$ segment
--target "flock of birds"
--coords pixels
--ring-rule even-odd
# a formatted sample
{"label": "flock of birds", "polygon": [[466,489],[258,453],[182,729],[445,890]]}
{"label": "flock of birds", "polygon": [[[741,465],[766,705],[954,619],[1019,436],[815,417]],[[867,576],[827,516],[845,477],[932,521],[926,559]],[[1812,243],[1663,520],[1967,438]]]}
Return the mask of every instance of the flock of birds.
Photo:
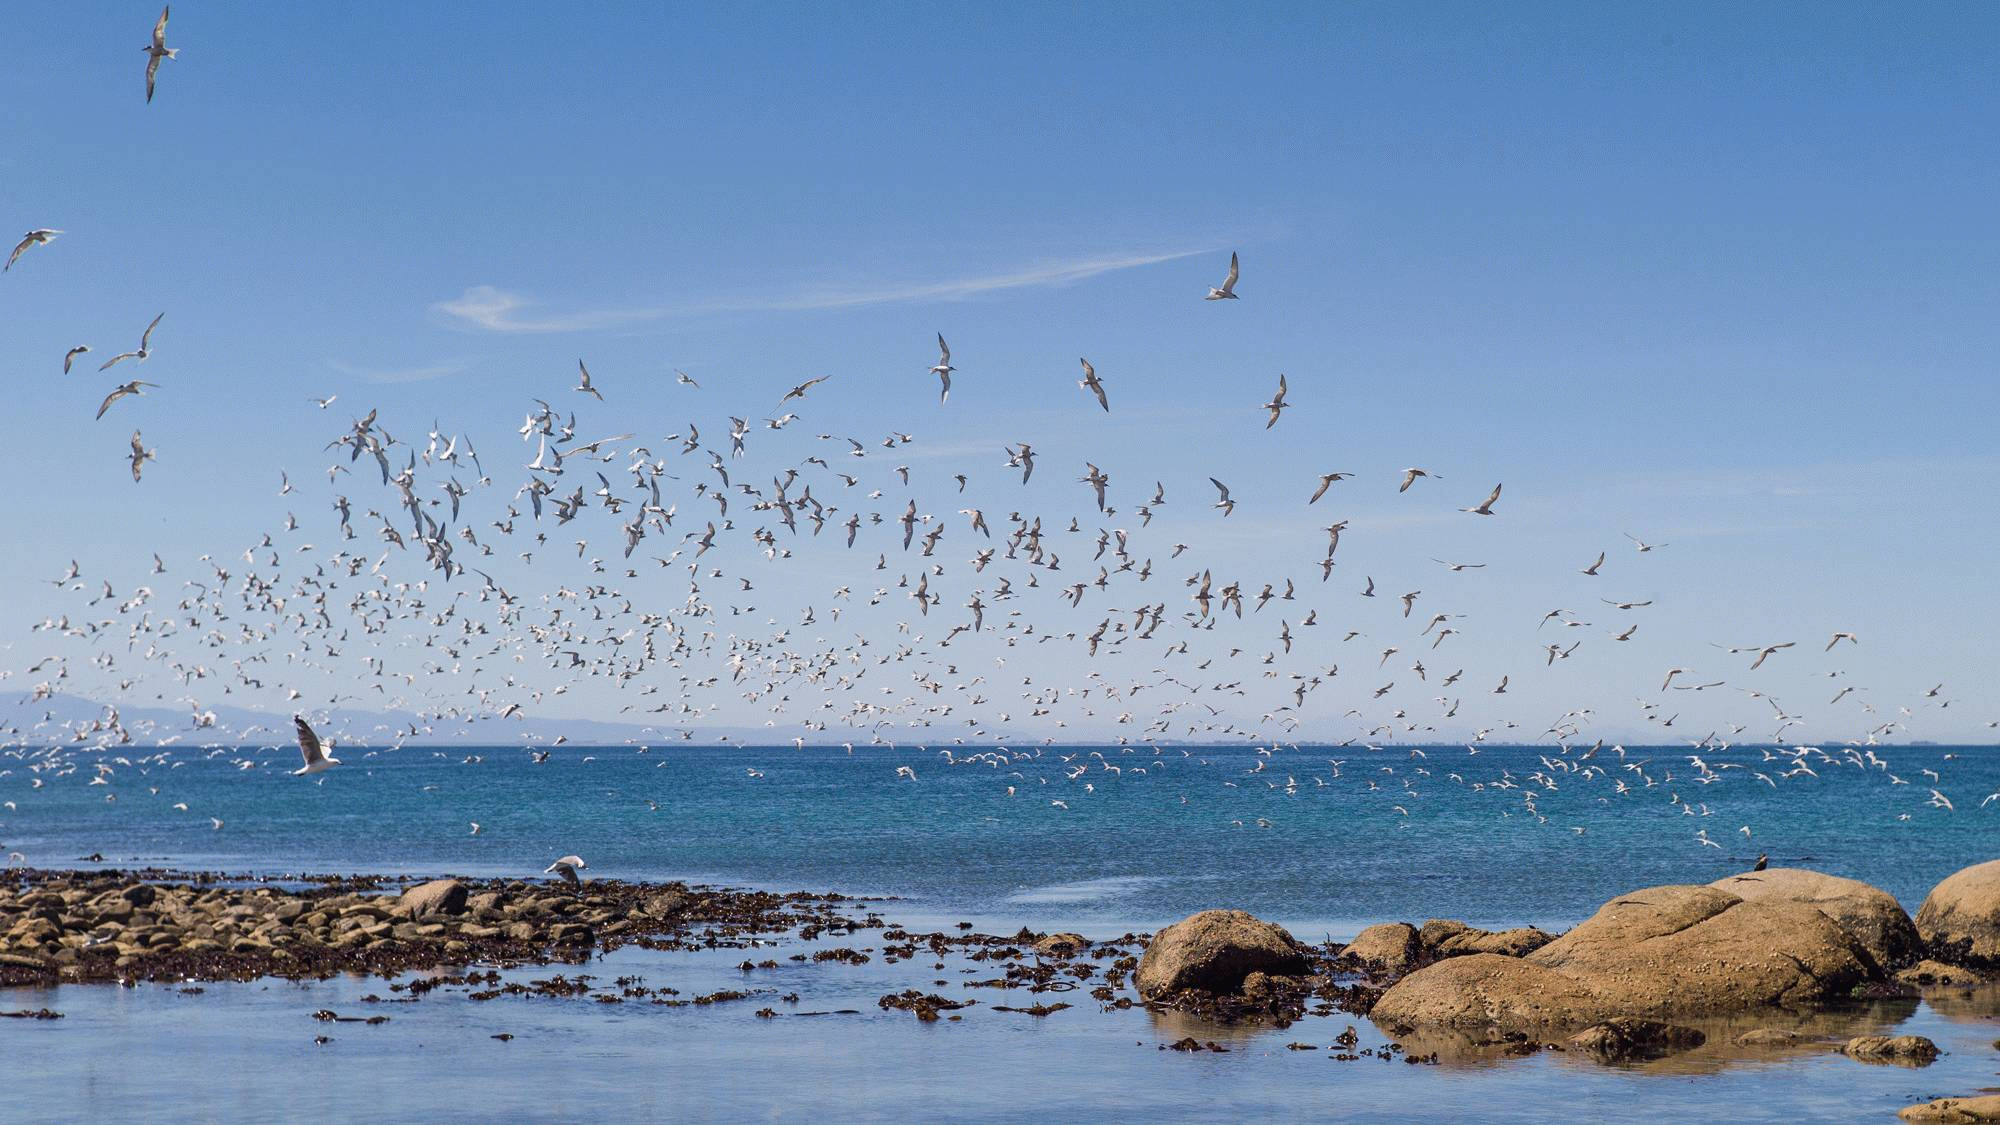
{"label": "flock of birds", "polygon": [[[1675,665],[1637,711],[1662,743],[1686,742],[1685,766],[1594,739],[1588,706],[1524,725],[1504,715],[1510,684],[1574,658],[1587,637],[1633,642],[1638,616],[1601,631],[1566,607],[1531,615],[1481,613],[1465,577],[1435,595],[1415,576],[1379,592],[1374,575],[1334,583],[1349,519],[1328,519],[1322,555],[1265,558],[1266,573],[1219,573],[1187,520],[1161,521],[1197,543],[1164,536],[1152,525],[1177,500],[1159,479],[1132,491],[1093,461],[1059,492],[1032,485],[1041,451],[1028,439],[1006,443],[989,466],[937,472],[913,433],[802,435],[805,412],[841,386],[826,374],[793,385],[771,407],[647,436],[628,431],[582,440],[576,412],[536,397],[515,434],[522,451],[487,470],[469,435],[434,424],[418,438],[372,409],[331,430],[320,516],[286,514],[240,551],[202,555],[180,576],[156,553],[145,580],[122,586],[73,562],[50,582],[74,607],[33,626],[47,646],[21,670],[23,716],[0,723],[0,781],[84,778],[93,785],[169,767],[182,742],[255,770],[270,760],[249,750],[276,729],[219,722],[217,701],[295,710],[302,769],[322,783],[340,765],[303,713],[343,722],[342,743],[370,758],[434,736],[529,747],[541,762],[564,746],[517,725],[587,682],[663,743],[713,737],[720,716],[756,709],[795,743],[919,744],[920,763],[997,770],[1007,796],[1024,795],[1029,779],[1064,790],[1039,798],[1057,814],[1103,787],[1160,775],[1202,742],[1259,747],[1257,767],[1220,783],[1292,795],[1346,778],[1390,799],[1383,815],[1409,817],[1428,787],[1455,784],[1502,799],[1504,812],[1549,823],[1538,804],[1563,787],[1590,786],[1606,800],[1657,797],[1693,817],[1713,812],[1696,794],[1713,785],[1805,785],[1828,769],[1855,769],[1950,812],[1944,758],[1906,769],[1880,755],[1922,709],[1949,707],[1943,686],[1879,708],[1863,686],[1843,683],[1828,703],[1853,730],[1838,749],[1786,745],[1804,718],[1749,677],[1773,661],[1796,660],[1797,640],[1720,647],[1743,666],[1725,680]],[[1412,466],[1395,473],[1324,472],[1281,501],[1282,482],[1260,481],[1258,508],[1315,514],[1371,482],[1426,507],[1440,474]],[[1470,674],[1445,646],[1474,628],[1523,631],[1520,664]],[[1684,738],[1675,692],[1741,692],[1745,720]],[[569,401],[641,417],[641,393],[597,380],[581,358]],[[1550,747],[1525,775],[1481,765],[1483,746],[1528,741]],[[1116,415],[1110,385],[1083,357],[1075,407],[1090,418]],[[88,719],[55,715],[77,675],[118,696]],[[1482,483],[1456,512],[1504,523],[1503,485]],[[148,362],[164,312],[97,371]],[[1065,753],[1056,734],[1072,722],[1116,739],[1106,750]],[[1284,423],[1293,390],[1284,374],[1259,409],[1266,432]],[[1247,492],[1211,475],[1213,521],[1232,517]],[[1445,729],[1474,729],[1454,769],[1432,763]],[[938,409],[951,409],[953,351],[938,334]],[[109,412],[157,385],[132,378],[105,393],[95,419]],[[134,428],[126,454],[135,484],[158,456]],[[62,231],[38,227],[15,246],[6,269],[49,245]],[[1235,253],[1207,301],[1239,300],[1240,261]],[[164,9],[148,46],[147,99],[166,48]],[[1655,601],[1591,592],[1619,615],[1640,615]],[[1580,591],[1604,579],[1609,550],[1574,570]],[[119,706],[165,705],[181,718],[125,721]],[[1861,643],[1854,631],[1832,628],[1819,656]],[[1469,575],[1487,564],[1434,558],[1439,575]],[[1344,773],[1355,752],[1405,757]],[[288,468],[279,471],[278,497],[305,504]],[[550,869],[572,880],[583,861],[567,855]],[[676,370],[678,394],[700,395],[701,383]],[[1628,534],[1637,557],[1669,548]],[[1337,745],[1347,758],[1309,757],[1312,744]],[[76,344],[60,360],[65,374],[91,346]],[[918,765],[903,763],[896,777],[920,785]],[[1694,846],[1722,846],[1699,828]],[[322,417],[338,396],[312,399]]]}

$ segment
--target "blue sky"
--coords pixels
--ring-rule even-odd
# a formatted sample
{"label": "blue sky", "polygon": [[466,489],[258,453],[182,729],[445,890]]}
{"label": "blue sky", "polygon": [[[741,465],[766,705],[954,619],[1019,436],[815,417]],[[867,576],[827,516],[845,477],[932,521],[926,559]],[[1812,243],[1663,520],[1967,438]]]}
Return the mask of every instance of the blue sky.
{"label": "blue sky", "polygon": [[[0,222],[66,231],[0,278],[0,347],[14,401],[2,422],[17,485],[4,494],[0,668],[32,665],[56,643],[26,627],[77,602],[49,582],[73,556],[124,592],[159,551],[183,578],[195,555],[235,556],[292,512],[327,545],[326,443],[367,407],[418,446],[431,423],[474,436],[503,502],[522,477],[516,428],[537,395],[579,414],[579,438],[635,430],[653,444],[695,419],[711,441],[806,377],[830,375],[795,428],[763,439],[797,462],[818,433],[907,433],[926,508],[951,522],[954,566],[967,546],[949,473],[969,471],[990,515],[1028,503],[1088,515],[1081,462],[1105,465],[1128,513],[1161,479],[1174,499],[1151,529],[1243,580],[1310,579],[1328,518],[1355,521],[1331,589],[1371,575],[1465,613],[1467,682],[1517,670],[1515,698],[1476,717],[1539,725],[1584,706],[1610,731],[1647,731],[1635,708],[1672,665],[1741,678],[1745,663],[1706,646],[1801,642],[1765,682],[1824,739],[1856,735],[1858,718],[1815,706],[1832,670],[1910,716],[1914,737],[1976,738],[2000,712],[1993,676],[1995,441],[1996,15],[1981,6],[1461,5],[787,6],[671,13],[657,7],[177,4],[155,103],[142,99],[149,6],[25,4],[0,10],[0,36],[26,44],[0,76],[11,141],[0,155]],[[1342,660],[1358,708],[1384,643],[1410,644],[1379,604],[1328,600],[1327,621],[1390,639]],[[1579,658],[1541,676],[1535,618],[1561,606],[1594,623]],[[165,310],[146,365],[60,375],[62,353],[83,341],[108,358]],[[1669,698],[1705,730],[1763,705],[1718,692]],[[999,445],[1026,439],[1044,452],[1034,491],[1006,493]],[[1302,506],[1319,472],[1357,471],[1336,513]],[[1092,358],[1114,397],[1107,419],[1074,388],[1079,354]],[[768,614],[821,596],[805,575],[772,573]],[[943,409],[926,372],[941,331],[961,372]],[[1243,301],[1201,303],[1234,249],[1244,257]],[[163,384],[91,421],[113,373]],[[1268,434],[1256,408],[1286,372],[1295,408]],[[122,460],[132,425],[160,455],[135,487]],[[1181,567],[1159,564],[1150,597],[1182,610]],[[587,683],[548,710],[600,711],[612,696]],[[1642,619],[1579,603],[1600,595],[1660,603]],[[604,406],[569,391],[581,355],[610,399]],[[1216,475],[1242,503],[1227,523],[1207,508]],[[1601,549],[1612,554],[1603,590],[1574,574]],[[1445,480],[1394,493],[1404,466],[1429,466]],[[1496,520],[1458,515],[1505,480]],[[1860,632],[1864,645],[1819,657],[1834,629]],[[1489,563],[1478,574],[1444,574],[1430,557]],[[1642,621],[1634,643],[1609,643],[1604,625]],[[1049,669],[1076,679],[1092,665],[1064,654]],[[1638,557],[1623,532],[1673,546]],[[1936,681],[1955,706],[1919,703]]]}

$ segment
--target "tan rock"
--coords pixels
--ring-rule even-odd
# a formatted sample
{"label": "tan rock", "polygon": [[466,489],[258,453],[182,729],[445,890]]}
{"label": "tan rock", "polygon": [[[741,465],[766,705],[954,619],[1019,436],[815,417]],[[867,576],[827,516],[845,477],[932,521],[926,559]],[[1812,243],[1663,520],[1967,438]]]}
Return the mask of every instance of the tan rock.
{"label": "tan rock", "polygon": [[1571,1047],[1607,1062],[1637,1061],[1655,1058],[1701,1046],[1706,1040],[1706,1035],[1699,1030],[1652,1020],[1624,1017],[1616,1017],[1591,1026],[1568,1040]]}
{"label": "tan rock", "polygon": [[1730,892],[1703,886],[1663,886],[1633,891],[1609,902],[1587,921],[1521,959],[1483,953],[1451,958],[1408,975],[1384,994],[1371,1015],[1388,1024],[1470,1026],[1584,1025],[1620,1015],[1651,1017],[1739,1011],[1770,1005],[1797,1006],[1844,995],[1856,984],[1877,978],[1866,953],[1828,915],[1813,907],[1790,901],[1749,902]]}
{"label": "tan rock", "polygon": [[2000,1094],[1960,1098],[1949,1097],[1909,1106],[1899,1111],[1898,1116],[1906,1121],[1932,1123],[1947,1125],[1971,1125],[1984,1122],[2000,1122]]}
{"label": "tan rock", "polygon": [[1750,901],[1787,901],[1805,903],[1825,913],[1867,950],[1882,972],[1891,972],[1917,959],[1922,945],[1917,929],[1895,898],[1886,892],[1860,881],[1803,869],[1773,868],[1728,877],[1709,884]]}
{"label": "tan rock", "polygon": [[1736,1036],[1733,1041],[1736,1045],[1746,1047],[1789,1047],[1800,1043],[1804,1037],[1798,1032],[1786,1029],[1772,1028],[1756,1028]]}
{"label": "tan rock", "polygon": [[1861,1036],[1850,1039],[1841,1047],[1841,1053],[1860,1061],[1919,1067],[1929,1065],[1941,1053],[1932,1041],[1922,1036],[1908,1035],[1904,1036]]}
{"label": "tan rock", "polygon": [[1923,939],[1934,946],[1959,946],[1960,952],[1949,960],[1978,964],[2000,962],[2000,860],[1993,860],[1957,871],[1938,884],[1925,899],[1916,915],[1915,924]]}
{"label": "tan rock", "polygon": [[414,886],[403,892],[397,903],[397,912],[409,917],[419,917],[428,913],[459,914],[467,908],[468,888],[456,879],[439,879]]}
{"label": "tan rock", "polygon": [[1035,943],[1035,949],[1044,955],[1061,956],[1071,956],[1089,950],[1090,942],[1080,934],[1069,932],[1060,932],[1046,935]]}
{"label": "tan rock", "polygon": [[1259,971],[1274,975],[1304,975],[1311,967],[1299,944],[1284,929],[1239,910],[1208,910],[1167,926],[1154,936],[1139,964],[1135,981],[1142,995],[1152,998],[1190,989],[1217,994],[1236,994],[1248,974]]}
{"label": "tan rock", "polygon": [[1370,968],[1399,975],[1408,970],[1420,956],[1422,949],[1417,928],[1405,923],[1385,923],[1368,927],[1360,932],[1344,949],[1342,957]]}

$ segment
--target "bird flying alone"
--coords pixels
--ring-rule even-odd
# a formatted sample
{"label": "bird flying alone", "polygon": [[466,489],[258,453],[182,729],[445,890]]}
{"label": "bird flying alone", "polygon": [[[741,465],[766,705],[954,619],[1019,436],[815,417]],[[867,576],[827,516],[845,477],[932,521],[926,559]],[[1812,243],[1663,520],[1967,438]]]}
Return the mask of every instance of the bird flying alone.
{"label": "bird flying alone", "polygon": [[1478,506],[1459,509],[1460,511],[1485,516],[1493,516],[1492,505],[1498,500],[1503,486],[1497,483],[1490,495]]}
{"label": "bird flying alone", "polygon": [[1079,386],[1093,393],[1103,409],[1108,413],[1108,399],[1104,388],[1093,367],[1087,359],[1079,359],[1085,374],[1084,378],[1079,381]]}
{"label": "bird flying alone", "polygon": [[1239,278],[1240,270],[1237,252],[1232,252],[1230,267],[1225,282],[1219,287],[1211,287],[1205,299],[1210,300],[1239,299],[1233,290]]}
{"label": "bird flying alone", "polygon": [[108,370],[112,366],[128,358],[143,361],[150,357],[150,334],[164,317],[164,313],[160,313],[152,320],[142,335],[141,344],[136,351],[117,354],[100,366],[100,371]]}
{"label": "bird flying alone", "polygon": [[64,232],[51,229],[35,229],[27,232],[11,253],[5,267],[0,267],[0,273],[10,269],[17,259],[31,246],[44,245]]}
{"label": "bird flying alone", "polygon": [[157,387],[157,385],[135,380],[117,387],[103,400],[96,415],[96,419],[101,419],[111,406],[121,398],[127,395],[143,395],[142,387]]}
{"label": "bird flying alone", "polygon": [[300,769],[293,771],[294,777],[325,772],[342,763],[326,753],[319,738],[311,727],[301,716],[295,715],[294,719],[297,738],[304,764]]}
{"label": "bird flying alone", "polygon": [[1281,373],[1277,391],[1273,398],[1262,406],[1269,412],[1266,429],[1268,430],[1274,426],[1288,405],[1285,401],[1287,390],[1286,377]]}
{"label": "bird flying alone", "polygon": [[155,92],[156,75],[162,58],[177,59],[178,49],[166,48],[164,39],[169,17],[169,6],[164,6],[153,30],[150,43],[143,48],[149,55],[146,71],[146,100],[150,104]]}
{"label": "bird flying alone", "polygon": [[951,363],[951,356],[949,346],[940,332],[937,338],[940,354],[939,361],[929,369],[931,373],[938,375],[941,381],[940,404],[944,404],[948,398],[951,385],[951,373],[957,369]]}

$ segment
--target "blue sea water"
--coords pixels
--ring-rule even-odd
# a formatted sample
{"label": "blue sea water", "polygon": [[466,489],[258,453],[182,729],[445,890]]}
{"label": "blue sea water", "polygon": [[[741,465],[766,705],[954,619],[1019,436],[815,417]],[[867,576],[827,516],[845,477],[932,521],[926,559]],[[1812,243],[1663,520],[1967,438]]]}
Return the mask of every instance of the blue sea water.
{"label": "blue sea water", "polygon": [[[291,778],[295,750],[181,750],[141,767],[142,751],[63,753],[78,769],[29,770],[41,751],[0,760],[0,844],[39,867],[158,865],[228,871],[531,875],[566,851],[586,857],[590,875],[893,896],[869,907],[911,927],[1074,928],[1094,938],[1150,929],[1201,908],[1232,905],[1287,924],[1303,938],[1345,937],[1373,921],[1455,916],[1479,924],[1566,927],[1635,886],[1711,880],[1743,869],[1757,856],[1870,881],[1914,908],[1937,879],[2000,852],[2000,755],[1996,748],[1876,747],[1883,764],[1851,765],[1843,748],[1767,762],[1763,749],[1700,753],[1718,781],[1698,781],[1686,747],[1600,750],[1587,777],[1543,763],[1547,748],[1395,749],[1048,748],[1030,760],[949,764],[936,748],[702,748],[562,747],[543,765],[518,748],[339,750],[347,764],[319,778]],[[760,995],[736,1004],[677,1009],[516,998],[482,1004],[440,991],[421,1003],[363,1010],[361,995],[390,995],[380,979],[210,984],[197,996],[161,985],[0,992],[0,1009],[54,1007],[63,1021],[0,1020],[0,1048],[12,1101],[36,1120],[269,1120],[285,1118],[470,1120],[1019,1119],[1059,1114],[1106,1121],[1224,1115],[1243,1120],[1888,1120],[1905,1103],[1996,1085],[1997,996],[1895,1002],[1824,1016],[1808,1030],[1831,1037],[1888,1031],[1931,1035],[1948,1053],[1924,1071],[1867,1066],[1815,1048],[1752,1058],[1727,1048],[1727,1027],[1703,1051],[1639,1068],[1605,1068],[1565,1054],[1427,1065],[1329,1061],[1325,1047],[1351,1021],[1368,1047],[1389,1039],[1364,1021],[1310,1018],[1287,1029],[1210,1027],[1138,1010],[1099,1013],[1092,1002],[1042,1018],[970,1008],[961,1021],[922,1025],[873,1001],[912,984],[909,967],[790,965],[782,941]],[[740,951],[660,952],[626,947],[587,969],[605,980],[630,973],[692,993],[744,985]],[[751,1013],[785,991],[802,994],[801,1008],[858,1014],[757,1020]],[[313,1022],[319,1008],[395,1017],[379,1027]],[[1158,1051],[1187,1033],[1231,1046],[1227,1054]],[[959,988],[956,961],[937,969],[938,992]]]}

